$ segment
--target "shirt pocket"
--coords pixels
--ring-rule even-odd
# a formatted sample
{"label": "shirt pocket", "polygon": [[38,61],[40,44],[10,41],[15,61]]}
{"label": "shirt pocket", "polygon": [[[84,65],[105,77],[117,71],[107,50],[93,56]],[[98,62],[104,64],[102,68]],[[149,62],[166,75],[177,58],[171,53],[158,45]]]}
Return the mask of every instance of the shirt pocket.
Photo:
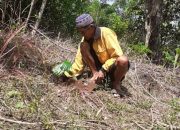
{"label": "shirt pocket", "polygon": [[100,62],[104,64],[109,57],[107,52],[106,49],[98,49],[97,52],[98,60],[99,58]]}

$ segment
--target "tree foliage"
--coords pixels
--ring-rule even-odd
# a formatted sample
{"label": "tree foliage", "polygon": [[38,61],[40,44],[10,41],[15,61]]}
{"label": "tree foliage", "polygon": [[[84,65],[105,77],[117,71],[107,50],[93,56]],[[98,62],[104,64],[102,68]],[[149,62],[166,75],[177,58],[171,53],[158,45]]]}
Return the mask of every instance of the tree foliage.
{"label": "tree foliage", "polygon": [[46,29],[52,31],[57,34],[57,33],[62,32],[60,33],[70,34],[70,36],[73,36],[75,31],[75,18],[83,12],[84,7],[86,3],[81,0],[60,0],[62,1],[56,0],[49,0],[47,4],[46,11],[45,9],[45,14],[43,18],[43,22],[42,26],[46,27]]}
{"label": "tree foliage", "polygon": [[128,26],[128,20],[121,18],[123,17],[119,15],[117,11],[118,8],[116,6],[107,4],[107,1],[101,2],[97,0],[93,0],[95,1],[89,3],[91,4],[87,7],[86,12],[90,13],[93,17],[97,25],[102,26],[108,27],[115,31],[116,32],[118,36],[122,37],[126,30],[127,30]]}
{"label": "tree foliage", "polygon": [[[161,6],[161,14],[159,27],[159,36],[157,40],[158,40],[159,49],[152,53],[160,53],[158,57],[157,56],[155,60],[159,60],[160,62],[164,62],[167,58],[166,59],[167,55],[167,53],[173,58],[173,60],[176,55],[175,49],[180,47],[180,41],[180,30],[180,13],[179,11],[180,5],[178,0],[174,0],[168,1],[170,0],[164,0]],[[145,28],[145,21],[147,17],[146,12],[145,0],[116,0],[115,5],[121,7],[124,11],[124,17],[129,20],[129,24],[127,33],[126,37],[127,41],[128,42],[132,44],[138,44],[144,42],[145,44],[145,37],[146,33]],[[150,7],[153,5],[149,5]],[[154,9],[155,8],[151,9],[154,10]]]}
{"label": "tree foliage", "polygon": [[[39,28],[55,36],[59,33],[63,36],[77,37],[75,26],[75,20],[77,16],[83,13],[90,13],[93,17],[96,22],[98,26],[105,26],[110,28],[114,30],[120,38],[124,38],[127,43],[134,44],[145,43],[145,37],[147,34],[145,27],[145,23],[147,19],[147,8],[146,4],[147,0],[113,0],[110,5],[108,2],[112,0],[62,0],[47,0],[47,3],[42,18]],[[176,48],[179,48],[180,44],[180,21],[180,11],[179,13],[180,4],[179,0],[163,0],[160,10],[161,15],[159,20],[161,24],[158,24],[159,31],[157,37],[159,47],[158,51],[161,55],[156,58],[162,59],[167,57],[166,53],[163,52],[168,52],[172,57],[176,57]],[[0,23],[1,29],[8,25],[11,27],[18,25],[23,22],[28,18],[30,7],[32,0],[0,0]],[[28,24],[34,24],[37,19],[38,14],[43,0],[35,0],[33,9],[28,21]],[[153,3],[149,3],[149,7],[151,7]],[[154,44],[154,42],[151,43]]]}

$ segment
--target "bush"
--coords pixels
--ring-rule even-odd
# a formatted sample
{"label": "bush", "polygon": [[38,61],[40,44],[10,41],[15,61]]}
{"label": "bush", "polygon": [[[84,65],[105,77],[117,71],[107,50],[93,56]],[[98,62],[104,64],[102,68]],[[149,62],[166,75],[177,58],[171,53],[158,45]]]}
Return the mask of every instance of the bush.
{"label": "bush", "polygon": [[130,48],[136,52],[137,54],[141,55],[145,54],[152,53],[150,49],[146,47],[144,43],[140,42],[138,44],[134,44],[130,45]]}

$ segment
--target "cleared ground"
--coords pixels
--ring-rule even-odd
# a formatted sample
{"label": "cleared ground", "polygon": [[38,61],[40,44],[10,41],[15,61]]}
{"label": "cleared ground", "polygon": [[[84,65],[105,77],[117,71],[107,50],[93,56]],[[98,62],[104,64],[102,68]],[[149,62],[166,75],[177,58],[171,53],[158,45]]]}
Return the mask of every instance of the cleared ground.
{"label": "cleared ground", "polygon": [[[35,41],[29,52],[23,58],[28,60],[23,60],[22,57],[15,56],[20,59],[9,65],[14,64],[14,67],[9,68],[3,64],[0,67],[0,129],[13,129],[17,130],[21,129],[30,129],[34,130],[47,129],[86,130],[102,129],[113,130],[137,130],[135,129],[149,130],[180,129],[180,69],[175,69],[165,68],[161,66],[157,66],[141,57],[131,57],[131,67],[125,79],[122,84],[122,91],[123,97],[114,97],[111,93],[111,91],[106,88],[94,91],[90,94],[81,95],[78,91],[74,89],[74,84],[56,83],[49,70],[49,66],[65,59],[73,60],[76,50],[71,44],[71,40],[62,41],[61,39],[54,40],[38,38]],[[7,58],[2,63],[7,63]],[[21,43],[20,38],[17,43],[17,44]]]}

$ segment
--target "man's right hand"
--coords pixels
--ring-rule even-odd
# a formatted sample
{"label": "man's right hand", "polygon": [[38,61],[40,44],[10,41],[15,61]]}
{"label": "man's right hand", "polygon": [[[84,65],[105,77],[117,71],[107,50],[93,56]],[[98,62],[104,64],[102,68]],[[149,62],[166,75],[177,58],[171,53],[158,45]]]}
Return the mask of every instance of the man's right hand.
{"label": "man's right hand", "polygon": [[69,78],[63,73],[60,77],[60,80],[63,82],[67,82]]}

